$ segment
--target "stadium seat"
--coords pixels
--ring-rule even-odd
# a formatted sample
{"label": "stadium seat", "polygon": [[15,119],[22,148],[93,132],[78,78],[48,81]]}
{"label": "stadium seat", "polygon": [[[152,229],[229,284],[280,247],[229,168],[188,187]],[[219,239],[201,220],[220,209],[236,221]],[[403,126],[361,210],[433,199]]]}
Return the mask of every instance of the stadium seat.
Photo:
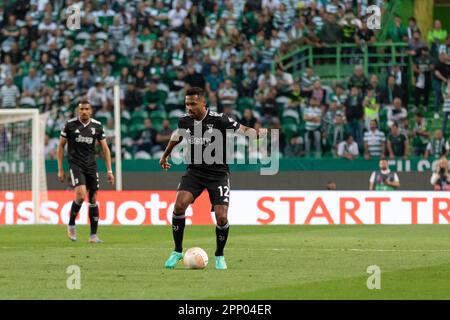
{"label": "stadium seat", "polygon": [[96,120],[101,122],[103,126],[106,126],[108,121],[108,117],[104,116],[95,116],[95,118]]}
{"label": "stadium seat", "polygon": [[155,110],[151,112],[150,113],[150,119],[152,120],[152,124],[155,129],[157,130],[161,130],[163,126],[163,121],[167,118],[167,114],[165,111],[159,110]]}
{"label": "stadium seat", "polygon": [[237,100],[236,107],[240,112],[242,112],[246,109],[253,109],[255,103],[254,99],[253,99],[249,97],[242,97]]}
{"label": "stadium seat", "polygon": [[145,129],[145,126],[143,122],[135,122],[129,127],[128,132],[128,136],[135,140],[139,137],[140,132]]}
{"label": "stadium seat", "polygon": [[136,110],[131,115],[131,122],[134,124],[138,122],[143,124],[144,120],[149,118],[148,114],[146,111],[142,111]]}

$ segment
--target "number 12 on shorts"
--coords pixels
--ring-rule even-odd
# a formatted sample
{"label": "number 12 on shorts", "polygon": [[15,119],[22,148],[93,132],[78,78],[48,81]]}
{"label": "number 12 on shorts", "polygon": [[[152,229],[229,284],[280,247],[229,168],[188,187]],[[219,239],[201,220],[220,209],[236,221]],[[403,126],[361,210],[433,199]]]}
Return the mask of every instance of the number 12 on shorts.
{"label": "number 12 on shorts", "polygon": [[226,196],[228,199],[230,190],[229,186],[219,186],[218,188],[220,192],[220,196],[222,197]]}

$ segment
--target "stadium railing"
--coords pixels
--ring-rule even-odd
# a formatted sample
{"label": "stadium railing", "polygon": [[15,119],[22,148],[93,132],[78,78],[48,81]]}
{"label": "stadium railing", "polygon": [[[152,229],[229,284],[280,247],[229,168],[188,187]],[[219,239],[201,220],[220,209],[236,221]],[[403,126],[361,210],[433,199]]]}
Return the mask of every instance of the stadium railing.
{"label": "stadium railing", "polygon": [[[363,66],[366,75],[371,74],[381,75],[386,70],[395,65],[406,68],[409,80],[412,80],[412,57],[405,52],[409,44],[404,43],[378,42],[377,43],[364,45],[352,44],[342,44],[328,45],[323,48],[316,48],[309,45],[300,47],[281,57],[275,60],[273,64],[273,70],[278,65],[282,65],[285,71],[292,73],[295,78],[300,77],[302,72],[306,66],[310,66],[314,67],[316,74],[320,76],[324,83],[328,84],[333,81],[342,81],[352,75],[355,64],[359,64]],[[382,83],[384,79],[380,79],[380,83]]]}

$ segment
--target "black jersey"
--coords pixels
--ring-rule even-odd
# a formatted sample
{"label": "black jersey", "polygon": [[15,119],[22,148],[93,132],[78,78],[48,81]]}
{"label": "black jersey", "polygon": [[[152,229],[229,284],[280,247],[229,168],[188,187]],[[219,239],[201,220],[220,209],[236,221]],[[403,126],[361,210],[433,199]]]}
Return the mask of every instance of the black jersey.
{"label": "black jersey", "polygon": [[[195,120],[187,115],[179,119],[178,126],[180,134],[183,138],[187,139],[188,156],[189,164],[187,168],[188,173],[194,174],[200,177],[211,178],[215,178],[219,179],[229,174],[229,168],[226,159],[226,151],[227,131],[232,132],[239,130],[240,124],[230,117],[226,115],[213,112],[208,109],[205,118],[200,121]],[[219,133],[222,139],[222,143],[215,138]],[[212,163],[208,155],[212,154],[214,162]]]}
{"label": "black jersey", "polygon": [[102,124],[98,121],[91,118],[89,123],[85,125],[78,118],[74,118],[67,121],[61,132],[61,136],[67,139],[68,143],[68,158],[69,164],[74,164],[79,167],[86,169],[96,167],[95,150],[95,142],[105,139],[105,136]]}

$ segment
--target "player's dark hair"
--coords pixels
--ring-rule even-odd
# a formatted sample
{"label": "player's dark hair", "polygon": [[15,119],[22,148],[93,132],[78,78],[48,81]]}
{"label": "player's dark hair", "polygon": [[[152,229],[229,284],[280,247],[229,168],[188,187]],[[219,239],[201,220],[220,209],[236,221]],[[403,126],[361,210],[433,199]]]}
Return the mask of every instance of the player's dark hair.
{"label": "player's dark hair", "polygon": [[193,88],[189,88],[186,92],[186,96],[191,96],[196,95],[200,97],[205,97],[205,93],[204,89],[203,89],[199,87],[191,87]]}
{"label": "player's dark hair", "polygon": [[80,103],[79,101],[78,105],[82,105],[87,104],[92,108],[92,106],[88,100],[80,100]]}

